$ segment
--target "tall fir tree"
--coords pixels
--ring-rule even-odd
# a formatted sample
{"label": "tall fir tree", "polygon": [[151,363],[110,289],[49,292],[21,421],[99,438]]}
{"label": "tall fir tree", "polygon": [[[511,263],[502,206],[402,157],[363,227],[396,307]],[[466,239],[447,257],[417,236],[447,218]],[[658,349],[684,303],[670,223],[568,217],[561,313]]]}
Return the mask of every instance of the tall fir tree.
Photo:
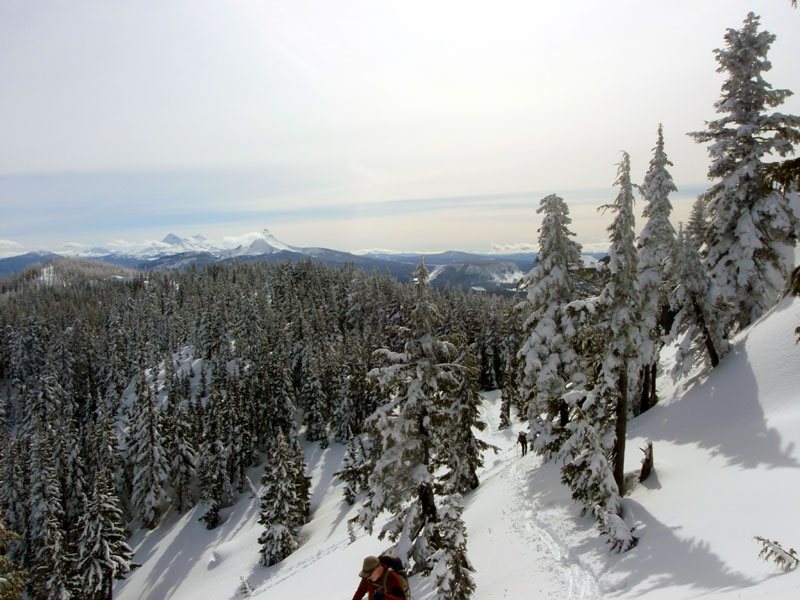
{"label": "tall fir tree", "polygon": [[673,164],[668,160],[664,147],[663,127],[659,124],[657,141],[643,185],[639,188],[645,202],[643,216],[646,222],[638,240],[638,284],[641,301],[642,326],[646,335],[642,352],[643,366],[640,398],[633,411],[637,414],[650,408],[656,401],[656,380],[658,359],[663,343],[663,338],[671,327],[668,294],[670,290],[670,280],[665,269],[666,264],[675,244],[675,231],[669,219],[672,209],[668,194],[678,191],[667,168]]}
{"label": "tall fir tree", "polygon": [[589,390],[576,390],[568,392],[563,398],[570,408],[571,418],[567,426],[569,434],[561,449],[562,468],[561,481],[571,489],[573,500],[582,505],[597,521],[600,532],[614,551],[626,551],[635,545],[637,540],[621,516],[621,496],[614,475],[614,467],[610,459],[614,446],[614,406],[605,401],[599,386]]}
{"label": "tall fir tree", "polygon": [[328,436],[327,427],[329,419],[328,412],[328,400],[321,381],[321,371],[320,358],[316,352],[307,350],[303,360],[304,365],[303,382],[300,393],[301,403],[305,410],[304,420],[306,425],[306,440],[320,442],[320,447],[324,449],[328,447]]}
{"label": "tall fir tree", "polygon": [[129,436],[128,460],[133,466],[132,491],[131,501],[137,515],[145,527],[152,529],[156,527],[165,493],[164,486],[169,474],[169,463],[163,440],[161,410],[143,370],[140,379]]}
{"label": "tall fir tree", "polygon": [[772,69],[766,55],[776,36],[759,28],[759,17],[750,12],[740,30],[728,29],[724,37],[726,48],[715,50],[719,71],[727,76],[715,107],[720,118],[706,123],[706,130],[690,134],[698,142],[709,142],[710,165],[707,176],[716,183],[703,195],[707,220],[703,258],[713,280],[712,299],[722,298],[732,309],[725,320],[726,329],[734,331],[751,323],[775,302],[791,269],[791,249],[800,230],[788,198],[765,182],[765,159],[771,156],[785,156],[793,151],[793,145],[800,141],[800,117],[769,111],[783,103],[791,94],[790,90],[774,89],[763,77],[763,73]]}
{"label": "tall fir tree", "polygon": [[171,402],[168,414],[171,426],[171,435],[166,442],[169,459],[169,475],[168,480],[173,490],[173,505],[178,512],[182,512],[193,504],[192,485],[195,474],[196,453],[192,443],[191,423],[186,409],[178,402]]}
{"label": "tall fir tree", "polygon": [[228,455],[229,451],[223,440],[225,436],[224,418],[226,399],[219,390],[213,388],[207,400],[204,415],[205,419],[204,434],[204,440],[200,455],[199,464],[200,494],[201,499],[208,508],[206,512],[201,519],[208,529],[214,529],[220,524],[220,518],[219,511],[230,502],[232,495],[232,486],[228,466]]}
{"label": "tall fir tree", "polygon": [[434,565],[433,573],[436,589],[434,599],[439,600],[468,600],[474,594],[476,587],[472,574],[476,572],[467,555],[467,532],[462,516],[463,508],[460,495],[445,496],[441,503],[439,531],[441,542],[441,547],[433,556]]}
{"label": "tall fir tree", "polygon": [[266,528],[259,538],[261,558],[261,564],[268,566],[278,563],[298,548],[297,532],[306,520],[307,489],[303,498],[303,488],[298,485],[299,478],[304,477],[304,463],[295,460],[283,432],[278,434],[273,444],[269,460],[262,477],[261,508],[259,523]]}
{"label": "tall fir tree", "polygon": [[341,469],[335,475],[346,483],[343,493],[345,499],[348,504],[352,505],[356,502],[357,496],[368,489],[368,478],[374,467],[374,463],[371,459],[371,437],[365,433],[350,440],[347,451],[343,459]]}
{"label": "tall fir tree", "polygon": [[667,340],[677,343],[674,376],[687,374],[695,364],[695,358],[706,353],[712,368],[717,366],[727,347],[723,332],[723,327],[719,315],[724,314],[725,310],[719,310],[719,302],[713,303],[711,299],[711,289],[712,283],[709,274],[703,266],[698,252],[689,233],[681,229],[672,251],[665,264],[665,269],[670,275],[672,286],[668,299],[675,315]]}
{"label": "tall fir tree", "polygon": [[122,521],[123,517],[115,492],[105,473],[99,471],[95,475],[86,511],[77,521],[77,529],[80,533],[76,553],[76,571],[80,584],[80,597],[89,600],[106,600],[111,597],[114,579],[121,579],[130,571],[133,552],[125,540],[126,536]]}
{"label": "tall fir tree", "polygon": [[40,600],[70,600],[75,597],[78,581],[73,567],[75,558],[73,550],[68,544],[67,533],[64,529],[64,518],[63,497],[55,466],[52,440],[56,433],[45,424],[39,423],[32,442],[31,459],[33,463],[31,485],[31,510],[29,528],[33,545],[28,548],[32,579],[30,588],[33,598]]}
{"label": "tall fir tree", "polygon": [[17,436],[8,440],[8,446],[5,450],[0,480],[0,509],[11,529],[23,538],[21,543],[16,545],[12,557],[23,562],[26,554],[25,549],[35,540],[29,528],[29,522],[31,510],[31,457],[29,453],[30,441]]}
{"label": "tall fir tree", "polygon": [[557,453],[565,438],[568,413],[566,405],[561,399],[569,386],[582,383],[579,357],[574,348],[572,340],[575,330],[570,314],[563,309],[575,296],[575,282],[572,273],[580,263],[581,246],[572,239],[575,235],[568,228],[571,221],[568,207],[561,197],[551,194],[541,200],[537,213],[543,214],[543,221],[539,231],[539,252],[536,265],[520,282],[520,287],[527,289],[527,308],[529,313],[524,325],[526,337],[519,351],[522,373],[521,394],[528,399],[528,418],[530,430],[530,439],[534,440],[534,449],[548,458]]}
{"label": "tall fir tree", "polygon": [[281,431],[288,438],[295,436],[297,427],[295,420],[295,397],[291,379],[291,373],[286,360],[279,352],[274,350],[269,353],[266,371],[258,393],[257,427],[259,447],[265,449],[270,441]]}
{"label": "tall fir tree", "polygon": [[406,559],[411,559],[419,570],[431,569],[431,556],[439,548],[438,515],[436,503],[437,478],[436,472],[446,456],[442,445],[445,438],[434,429],[443,408],[451,404],[462,380],[466,376],[467,366],[457,362],[463,354],[453,343],[436,338],[436,332],[442,322],[441,313],[430,298],[427,284],[429,274],[423,260],[414,272],[416,293],[411,309],[407,326],[401,328],[399,334],[404,341],[401,353],[385,348],[375,351],[385,361],[385,365],[370,372],[388,398],[369,419],[368,424],[375,438],[375,464],[370,476],[366,502],[353,520],[370,532],[379,514],[385,511],[393,515],[378,534],[381,539],[386,535],[394,543],[393,552]]}
{"label": "tall fir tree", "polygon": [[692,243],[695,249],[699,251],[705,240],[706,234],[705,203],[703,195],[697,197],[693,203],[689,219],[686,226],[686,232],[688,237],[688,241]]}
{"label": "tall fir tree", "polygon": [[500,345],[501,360],[503,364],[503,369],[499,429],[505,429],[511,426],[511,410],[512,406],[516,408],[520,405],[520,385],[523,371],[520,367],[519,350],[522,342],[521,329],[519,322],[520,307],[513,307],[505,311],[502,321],[502,337]]}
{"label": "tall fir tree", "polygon": [[592,362],[586,388],[570,390],[563,398],[570,410],[569,434],[561,449],[562,481],[571,488],[573,497],[595,515],[601,531],[615,550],[626,551],[635,545],[636,539],[621,517],[621,498],[624,493],[624,465],[629,393],[633,389],[641,366],[640,348],[643,342],[639,311],[640,302],[637,290],[637,255],[635,244],[632,184],[630,178],[630,163],[628,154],[623,152],[616,182],[620,190],[614,203],[601,208],[613,210],[615,216],[610,227],[609,278],[600,296],[591,301],[572,303],[576,305],[591,304],[590,312],[598,317],[590,327],[590,338],[587,343]]}
{"label": "tall fir tree", "polygon": [[602,368],[600,382],[603,398],[614,406],[615,433],[614,460],[614,476],[621,494],[624,494],[624,460],[628,412],[631,390],[636,389],[636,381],[642,362],[641,350],[645,342],[641,326],[641,302],[637,288],[638,257],[635,244],[633,204],[634,200],[631,180],[629,155],[624,151],[615,183],[621,188],[614,203],[605,207],[616,214],[608,229],[610,234],[609,263],[610,278],[599,298],[603,316],[602,329],[608,345]]}
{"label": "tall fir tree", "polygon": [[[483,466],[483,453],[490,449],[496,452],[497,448],[477,438],[474,431],[485,431],[486,423],[480,420],[479,409],[482,401],[474,375],[478,368],[474,367],[464,372],[451,399],[445,401],[436,416],[436,424],[437,435],[441,437],[442,456],[440,460],[447,470],[442,477],[443,492],[453,494],[463,494],[476,489],[479,485],[477,470]],[[462,358],[459,362],[463,364],[467,362]]]}

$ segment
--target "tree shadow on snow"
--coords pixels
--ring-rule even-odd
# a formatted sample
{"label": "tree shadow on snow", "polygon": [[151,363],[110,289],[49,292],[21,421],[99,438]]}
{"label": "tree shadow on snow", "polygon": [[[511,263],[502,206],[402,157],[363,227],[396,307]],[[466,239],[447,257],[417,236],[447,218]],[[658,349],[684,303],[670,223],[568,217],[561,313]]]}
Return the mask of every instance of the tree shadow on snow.
{"label": "tree shadow on snow", "polygon": [[[626,553],[618,555],[609,553],[608,547],[600,536],[594,519],[589,516],[581,516],[581,508],[571,500],[568,488],[562,485],[551,485],[558,477],[559,466],[550,461],[527,473],[527,493],[537,511],[538,526],[560,540],[563,552],[562,561],[581,564],[584,569],[594,571],[589,565],[594,561],[589,557],[594,556],[612,567],[605,573],[594,573],[607,596],[622,596],[636,588],[637,596],[646,596],[647,592],[668,587],[684,587],[695,592],[697,596],[729,589],[739,589],[754,585],[758,582],[730,569],[720,557],[713,553],[707,543],[680,536],[681,527],[670,527],[658,521],[639,503],[629,498],[625,500],[626,509],[631,512],[637,525],[636,535],[640,537],[638,545]],[[648,480],[640,485],[660,486],[654,472]],[[566,506],[573,518],[564,519],[558,511],[560,506]],[[550,506],[558,512],[547,515]],[[552,519],[560,519],[557,524]]]}
{"label": "tree shadow on snow", "polygon": [[[156,552],[175,528],[183,530],[193,528],[185,526],[183,515],[170,527],[163,526],[149,533],[141,545],[137,548],[134,560],[150,569],[151,575],[146,577],[147,584],[141,587],[142,597],[151,598],[168,598],[189,575],[194,565],[199,559],[201,555],[196,544],[188,544],[185,537],[180,534],[175,536],[155,564],[151,566],[148,558]],[[120,594],[132,580],[136,573],[134,572],[125,579],[115,584],[114,589],[115,597]],[[195,509],[189,512],[189,519],[196,519],[201,512]]]}
{"label": "tree shadow on snow", "polygon": [[[319,508],[325,496],[329,491],[331,487],[342,487],[341,482],[333,475],[342,468],[346,447],[332,442],[328,449],[323,450],[316,444],[307,452],[306,457],[308,472],[313,474],[314,485],[311,491],[310,503],[313,519],[313,512]],[[331,526],[327,538],[332,537],[350,511],[352,507],[345,502],[342,494],[339,513],[331,522]]]}
{"label": "tree shadow on snow", "polygon": [[767,427],[764,413],[758,399],[759,390],[754,374],[748,362],[744,345],[740,344],[734,348],[717,369],[717,376],[698,383],[686,392],[681,400],[666,406],[657,405],[629,424],[629,437],[642,436],[654,442],[660,440],[683,444],[693,443],[710,451],[711,455],[723,455],[731,464],[751,469],[763,464],[770,468],[782,467],[797,468],[800,464],[793,455],[794,443],[784,445],[777,429]]}
{"label": "tree shadow on snow", "polygon": [[693,591],[692,597],[719,591],[749,587],[759,582],[731,569],[711,550],[706,542],[678,536],[682,527],[670,527],[658,521],[640,504],[628,498],[625,505],[632,511],[639,526],[636,532],[640,537],[639,543],[631,550],[621,555],[609,574],[614,581],[606,592],[610,595],[623,595],[635,587],[638,596],[642,596],[653,590],[674,587],[683,587]]}
{"label": "tree shadow on snow", "polygon": [[313,487],[311,491],[310,504],[312,512],[318,509],[330,486],[337,481],[333,474],[340,470],[344,454],[344,448],[337,444],[332,444],[326,449],[321,449],[318,444],[314,444],[306,453],[307,472],[313,475]]}

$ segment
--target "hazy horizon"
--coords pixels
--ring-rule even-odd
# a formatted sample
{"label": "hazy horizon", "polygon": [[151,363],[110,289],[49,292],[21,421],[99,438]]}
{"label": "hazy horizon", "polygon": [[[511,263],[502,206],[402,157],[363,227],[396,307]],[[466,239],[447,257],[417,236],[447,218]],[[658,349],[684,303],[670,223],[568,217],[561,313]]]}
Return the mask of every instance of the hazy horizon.
{"label": "hazy horizon", "polygon": [[[598,215],[596,207],[614,200],[616,168],[622,150],[631,154],[633,182],[642,182],[661,122],[678,194],[673,194],[673,222],[685,221],[696,194],[706,189],[707,149],[686,136],[714,118],[723,79],[712,52],[723,45],[726,28],[739,28],[750,9],[761,16],[761,28],[777,35],[768,56],[774,67],[765,77],[776,88],[794,88],[800,80],[800,12],[786,0],[680,0],[671,3],[579,0],[568,5],[502,0],[495,3],[409,0],[402,3],[359,0],[276,2],[236,0],[198,4],[190,1],[126,3],[84,0],[72,3],[9,1],[0,4],[0,136],[0,256],[157,238],[167,235],[238,236],[268,228],[285,243],[353,251],[367,249],[488,252],[493,246],[537,245],[539,199],[552,192],[561,195],[570,207],[576,239],[586,247],[606,246],[609,215]],[[794,95],[778,111],[800,115],[800,99]]]}

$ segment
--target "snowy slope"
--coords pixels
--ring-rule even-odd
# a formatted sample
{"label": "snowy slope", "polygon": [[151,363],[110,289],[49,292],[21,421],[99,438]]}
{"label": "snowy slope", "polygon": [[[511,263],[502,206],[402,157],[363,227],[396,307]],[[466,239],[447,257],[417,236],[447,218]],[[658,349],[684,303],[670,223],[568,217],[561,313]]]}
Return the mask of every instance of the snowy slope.
{"label": "snowy slope", "polygon": [[[498,455],[488,454],[480,488],[465,498],[464,517],[469,531],[469,554],[476,569],[477,600],[546,598],[596,600],[603,598],[683,599],[688,598],[800,598],[800,575],[757,560],[760,547],[751,537],[758,534],[797,548],[800,543],[800,519],[796,518],[800,485],[800,350],[792,332],[800,323],[800,299],[786,299],[739,337],[717,371],[675,384],[661,377],[660,404],[629,424],[628,471],[638,471],[641,447],[649,440],[655,444],[655,473],[624,500],[640,539],[638,546],[624,555],[608,554],[591,519],[582,516],[559,481],[558,467],[529,454],[521,459],[515,440],[518,423],[510,430],[498,431],[499,393],[489,393],[482,411],[490,426],[482,437],[500,448]],[[356,511],[342,501],[341,484],[332,478],[344,455],[344,448],[335,444],[325,451],[310,443],[305,450],[312,478],[312,521],[301,530],[301,547],[282,563],[267,569],[258,565],[258,501],[249,495],[223,513],[224,524],[209,532],[197,521],[203,512],[198,508],[180,517],[170,514],[157,531],[136,534],[131,541],[142,566],[116,587],[115,599],[231,600],[246,597],[241,580],[246,580],[255,599],[351,598],[358,583],[357,573],[364,555],[380,552],[387,544],[358,531],[355,542],[348,540],[347,521]],[[414,600],[433,599],[431,583],[415,576],[411,581]],[[258,485],[260,469],[253,469],[250,478]]]}
{"label": "snowy slope", "polygon": [[[623,597],[676,598],[697,596],[724,598],[800,598],[800,577],[795,573],[781,575],[774,565],[755,560],[760,547],[752,538],[757,535],[780,541],[788,547],[800,544],[800,523],[797,512],[800,483],[800,347],[795,342],[794,330],[800,323],[800,300],[787,298],[737,338],[731,352],[709,378],[699,378],[683,395],[678,387],[666,401],[630,424],[629,435],[631,447],[643,446],[646,440],[653,440],[657,478],[634,490],[628,502],[641,526],[642,541],[636,551],[622,557],[608,575],[627,590]],[[630,468],[635,466],[636,452],[628,452]]]}

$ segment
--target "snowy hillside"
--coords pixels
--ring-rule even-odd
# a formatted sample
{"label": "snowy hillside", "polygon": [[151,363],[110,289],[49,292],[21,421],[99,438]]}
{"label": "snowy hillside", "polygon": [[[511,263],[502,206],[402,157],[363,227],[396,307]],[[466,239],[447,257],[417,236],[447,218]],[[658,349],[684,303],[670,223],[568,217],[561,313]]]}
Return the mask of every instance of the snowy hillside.
{"label": "snowy hillside", "polygon": [[[800,299],[786,299],[735,340],[731,351],[716,371],[676,383],[661,377],[661,403],[629,424],[627,471],[638,471],[641,447],[648,441],[654,442],[655,473],[625,498],[625,507],[640,544],[624,555],[608,554],[591,518],[583,518],[559,479],[558,467],[530,454],[522,459],[514,438],[521,425],[498,431],[499,392],[487,393],[482,413],[489,426],[482,436],[501,450],[487,455],[480,488],[465,498],[464,518],[469,531],[469,554],[476,569],[477,599],[518,598],[600,599],[611,598],[683,599],[688,598],[800,598],[800,576],[759,560],[754,534],[778,540],[787,547],[800,545],[800,521],[797,517],[800,470],[800,351],[793,332],[800,323]],[[359,531],[354,542],[348,538],[347,522],[356,512],[342,500],[342,484],[332,477],[343,459],[344,447],[334,444],[324,452],[315,444],[305,445],[312,485],[312,519],[301,531],[301,548],[281,563],[267,569],[258,565],[258,500],[249,494],[223,513],[224,524],[210,532],[198,521],[203,509],[198,507],[180,517],[171,512],[157,531],[136,533],[131,541],[140,567],[115,587],[115,599],[232,600],[250,595],[265,599],[350,598],[356,588],[362,557],[382,551],[388,545]],[[414,600],[433,599],[431,583],[420,577],[411,578]],[[260,469],[252,469],[249,476],[258,488]]]}

